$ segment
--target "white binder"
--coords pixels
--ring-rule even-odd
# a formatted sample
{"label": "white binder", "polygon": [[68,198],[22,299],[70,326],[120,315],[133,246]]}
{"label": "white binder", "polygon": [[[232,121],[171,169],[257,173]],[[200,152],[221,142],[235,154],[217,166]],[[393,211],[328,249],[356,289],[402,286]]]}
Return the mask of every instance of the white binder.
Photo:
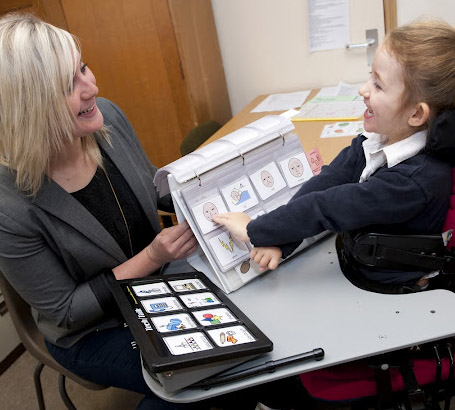
{"label": "white binder", "polygon": [[[178,221],[188,221],[200,245],[197,252],[188,258],[188,262],[196,269],[203,272],[227,294],[241,287],[263,273],[256,264],[249,259],[249,251],[253,245],[238,243],[226,229],[210,221],[210,212],[244,211],[253,218],[270,211],[286,203],[305,181],[314,176],[297,135],[293,134],[294,126],[290,120],[282,116],[268,115],[213,142],[171,163],[157,171],[154,181],[160,196],[171,192]],[[305,239],[294,254],[312,244],[327,233],[323,233],[317,236]]]}

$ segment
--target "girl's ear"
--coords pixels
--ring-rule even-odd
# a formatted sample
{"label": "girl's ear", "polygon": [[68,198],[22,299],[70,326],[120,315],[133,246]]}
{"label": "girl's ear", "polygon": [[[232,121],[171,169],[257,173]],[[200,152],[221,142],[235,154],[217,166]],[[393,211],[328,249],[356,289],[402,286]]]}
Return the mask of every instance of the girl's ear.
{"label": "girl's ear", "polygon": [[414,110],[408,120],[408,124],[411,126],[415,127],[419,127],[425,124],[427,121],[429,117],[430,113],[430,108],[428,104],[423,102],[420,102],[415,105]]}

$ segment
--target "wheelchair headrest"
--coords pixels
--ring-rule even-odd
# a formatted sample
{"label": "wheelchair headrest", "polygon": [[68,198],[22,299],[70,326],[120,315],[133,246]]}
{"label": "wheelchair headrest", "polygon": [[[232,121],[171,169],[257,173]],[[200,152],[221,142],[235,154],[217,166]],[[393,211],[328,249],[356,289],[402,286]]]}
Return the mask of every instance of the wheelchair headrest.
{"label": "wheelchair headrest", "polygon": [[448,109],[439,115],[434,121],[428,133],[425,150],[428,154],[448,162],[453,166],[455,165],[455,109]]}

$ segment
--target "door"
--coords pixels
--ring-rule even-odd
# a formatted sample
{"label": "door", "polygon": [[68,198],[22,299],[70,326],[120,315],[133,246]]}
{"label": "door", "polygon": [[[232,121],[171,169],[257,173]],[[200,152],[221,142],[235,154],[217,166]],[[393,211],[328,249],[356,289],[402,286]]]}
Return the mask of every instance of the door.
{"label": "door", "polygon": [[160,167],[180,157],[179,146],[185,134],[194,127],[195,122],[186,85],[167,1],[163,0],[77,0],[8,0],[0,6],[0,13],[15,9],[27,11],[35,11],[48,21],[69,31],[80,39],[83,59],[90,66],[96,77],[100,95],[112,100],[124,111],[131,122],[146,152],[155,166]]}
{"label": "door", "polygon": [[[341,80],[352,83],[362,82],[367,78],[369,71],[366,48],[351,50],[343,49],[309,52],[307,0],[288,0],[284,1],[268,0],[212,0],[220,45],[230,97],[233,114],[238,112],[258,95],[291,91],[298,91],[335,85]],[[383,0],[349,0],[350,39],[352,43],[366,43],[366,29],[378,29],[379,41],[384,38],[384,13]]]}

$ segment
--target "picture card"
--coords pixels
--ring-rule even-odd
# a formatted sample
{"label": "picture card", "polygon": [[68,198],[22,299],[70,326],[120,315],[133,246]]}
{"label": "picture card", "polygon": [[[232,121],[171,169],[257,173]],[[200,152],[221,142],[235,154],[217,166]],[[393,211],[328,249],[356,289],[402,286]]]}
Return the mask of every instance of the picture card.
{"label": "picture card", "polygon": [[239,275],[240,279],[245,283],[250,281],[253,278],[263,273],[260,269],[259,265],[257,265],[254,261],[249,258],[245,260],[239,265],[235,266],[235,270]]}
{"label": "picture card", "polygon": [[163,340],[171,353],[174,355],[180,355],[198,352],[213,349],[213,346],[204,334],[200,332],[193,332],[195,333],[183,334],[174,336],[164,337]]}
{"label": "picture card", "polygon": [[228,212],[228,211],[221,196],[219,195],[215,195],[200,203],[192,208],[193,215],[202,233],[205,234],[210,232],[220,226],[212,221],[212,216],[219,213],[224,213]]}
{"label": "picture card", "polygon": [[252,343],[256,340],[251,334],[244,326],[238,325],[239,326],[225,327],[218,329],[208,330],[209,335],[216,344],[221,347],[225,347],[247,343]]}
{"label": "picture card", "polygon": [[158,316],[151,319],[154,325],[158,332],[163,333],[186,330],[197,327],[196,323],[192,319],[188,314],[185,313],[165,315],[163,316]]}
{"label": "picture card", "polygon": [[157,282],[153,283],[148,283],[148,284],[132,286],[134,293],[139,297],[152,296],[156,296],[164,294],[168,294],[171,293],[170,289],[165,283],[161,282]]}
{"label": "picture card", "polygon": [[314,175],[318,175],[321,171],[321,170],[323,163],[322,157],[318,149],[319,148],[314,148],[314,149],[306,153],[307,158]]}
{"label": "picture card", "polygon": [[243,258],[249,254],[249,250],[246,244],[241,242],[236,239],[227,231],[225,231],[214,237],[209,240],[210,245],[212,248],[214,255],[218,260],[220,265],[224,267],[239,259]]}
{"label": "picture card", "polygon": [[301,152],[302,153],[297,154],[285,159],[280,161],[280,165],[284,175],[289,187],[291,188],[300,184],[308,180],[313,176],[313,172],[307,159],[305,153]]}
{"label": "picture card", "polygon": [[221,303],[217,297],[213,293],[209,292],[202,292],[204,293],[186,294],[182,294],[180,297],[183,302],[188,308],[192,308],[209,306],[216,305]]}
{"label": "picture card", "polygon": [[239,321],[228,309],[224,308],[216,308],[212,309],[197,311],[192,311],[193,314],[196,318],[199,323],[204,326],[209,326],[222,324]]}
{"label": "picture card", "polygon": [[277,166],[275,162],[271,162],[257,171],[250,175],[251,180],[253,183],[261,198],[264,200],[268,199],[271,196],[278,192],[282,189],[286,187],[286,183],[281,175]]}
{"label": "picture card", "polygon": [[258,199],[248,178],[244,177],[236,181],[221,189],[221,191],[231,212],[242,212],[258,204]]}
{"label": "picture card", "polygon": [[206,286],[198,279],[185,279],[183,280],[176,280],[167,282],[169,283],[169,284],[175,292],[185,292],[197,290],[206,289]]}
{"label": "picture card", "polygon": [[345,122],[339,122],[331,124],[324,126],[323,130],[320,137],[323,138],[329,138],[349,136],[355,136],[363,132],[364,132],[363,121],[356,121],[350,122],[343,121]]}
{"label": "picture card", "polygon": [[171,311],[177,310],[181,310],[182,308],[181,304],[178,302],[177,298],[173,297],[165,297],[163,298],[158,298],[143,300],[141,302],[144,308],[148,313],[153,314]]}

